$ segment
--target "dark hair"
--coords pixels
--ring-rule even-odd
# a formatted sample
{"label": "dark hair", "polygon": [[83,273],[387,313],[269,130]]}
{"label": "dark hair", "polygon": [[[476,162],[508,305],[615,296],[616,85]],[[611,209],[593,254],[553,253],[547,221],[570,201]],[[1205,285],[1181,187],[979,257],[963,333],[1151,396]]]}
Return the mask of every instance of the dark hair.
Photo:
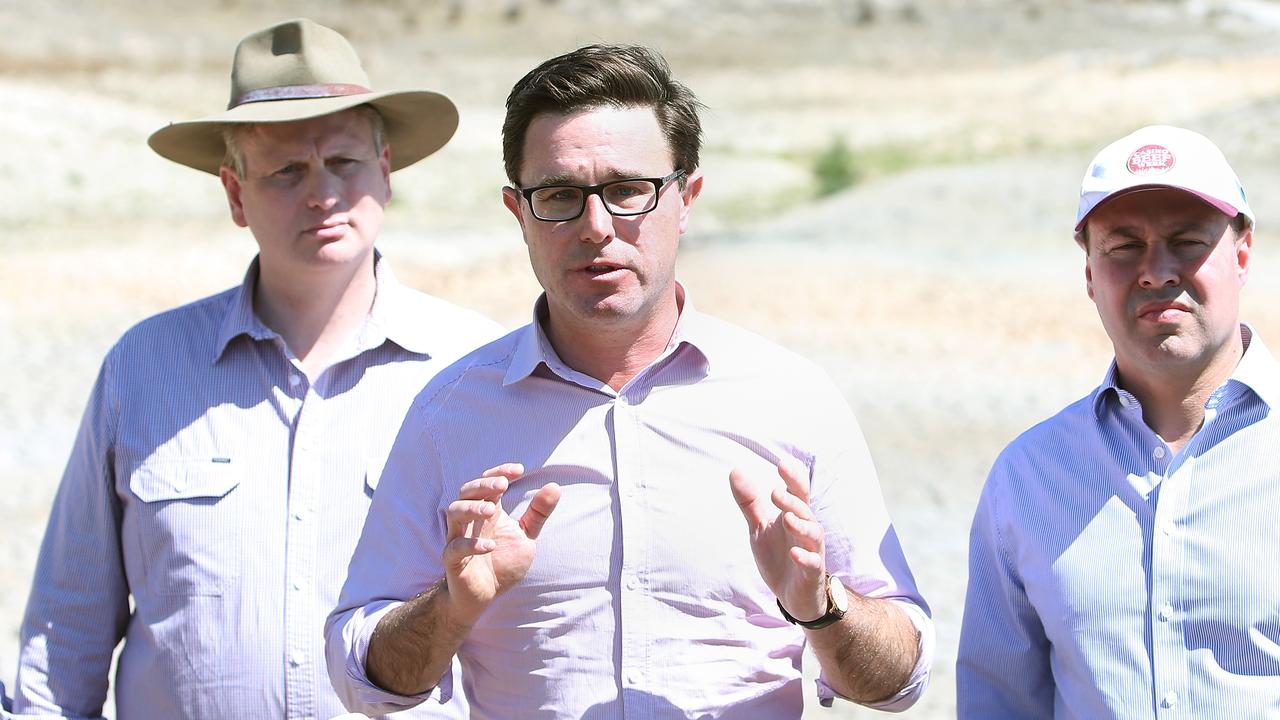
{"label": "dark hair", "polygon": [[503,133],[503,156],[506,173],[512,183],[518,185],[527,130],[535,116],[543,113],[564,114],[583,109],[608,106],[620,108],[651,107],[666,138],[677,169],[691,173],[698,167],[701,131],[698,112],[702,105],[688,88],[673,78],[669,66],[659,53],[642,46],[597,44],[583,47],[543,62],[516,83],[507,99]]}

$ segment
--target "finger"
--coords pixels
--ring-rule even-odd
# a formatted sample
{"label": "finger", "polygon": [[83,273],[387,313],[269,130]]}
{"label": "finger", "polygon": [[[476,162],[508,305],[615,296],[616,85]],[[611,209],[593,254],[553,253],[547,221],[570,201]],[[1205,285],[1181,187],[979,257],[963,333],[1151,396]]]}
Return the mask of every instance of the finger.
{"label": "finger", "polygon": [[465,536],[479,534],[473,531],[473,524],[482,523],[497,514],[497,504],[484,500],[459,500],[451,503],[446,510],[447,540],[451,540]]}
{"label": "finger", "polygon": [[793,458],[783,458],[777,465],[778,472],[785,484],[787,491],[799,498],[803,503],[807,504],[809,500],[808,473],[805,466]]}
{"label": "finger", "polygon": [[774,505],[781,511],[793,513],[803,519],[810,521],[813,517],[810,507],[802,499],[782,488],[776,488],[771,495],[771,499]]}
{"label": "finger", "polygon": [[554,483],[548,483],[535,494],[525,512],[521,517],[520,524],[527,537],[533,540],[537,538],[550,515],[558,504],[562,494],[559,486]]}
{"label": "finger", "polygon": [[761,512],[758,502],[760,495],[760,491],[756,483],[742,470],[736,468],[730,471],[729,481],[734,498],[748,523],[753,528],[758,527],[764,523],[766,519]]}
{"label": "finger", "polygon": [[794,544],[809,551],[820,553],[824,552],[824,531],[821,525],[815,521],[802,519],[792,513],[788,512],[783,514],[783,523],[790,539]]}
{"label": "finger", "polygon": [[825,574],[825,560],[821,554],[798,547],[792,547],[789,552],[791,560],[802,570],[805,578],[811,580],[819,575]]}
{"label": "finger", "polygon": [[464,483],[459,489],[459,500],[484,500],[497,501],[509,486],[509,480],[504,476],[494,476],[475,479]]}
{"label": "finger", "polygon": [[487,554],[496,549],[498,543],[490,538],[482,538],[462,537],[453,540],[446,544],[444,556],[445,561],[457,563],[468,557]]}
{"label": "finger", "polygon": [[522,464],[518,463],[505,463],[486,470],[481,477],[484,478],[504,476],[507,480],[512,481],[524,474],[524,469]]}
{"label": "finger", "polygon": [[486,538],[470,538],[464,537],[452,540],[445,545],[442,557],[445,568],[453,568],[455,572],[461,572],[472,558],[491,553],[497,546],[494,540]]}

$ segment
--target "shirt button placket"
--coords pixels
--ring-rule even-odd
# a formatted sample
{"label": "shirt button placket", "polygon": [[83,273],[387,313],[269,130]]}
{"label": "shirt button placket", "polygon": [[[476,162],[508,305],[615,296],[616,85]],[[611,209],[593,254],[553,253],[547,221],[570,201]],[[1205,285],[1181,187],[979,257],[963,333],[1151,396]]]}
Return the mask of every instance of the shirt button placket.
{"label": "shirt button placket", "polygon": [[621,625],[618,629],[622,639],[621,678],[626,689],[639,689],[644,686],[648,652],[647,600],[643,575],[648,559],[647,539],[649,531],[644,494],[643,458],[639,447],[636,409],[625,395],[619,395],[613,402],[615,465],[622,526],[622,557],[619,596]]}
{"label": "shirt button placket", "polygon": [[305,388],[301,408],[295,419],[295,442],[288,487],[288,504],[290,517],[286,541],[286,583],[290,590],[285,598],[286,678],[286,705],[288,718],[311,718],[316,712],[310,654],[314,616],[313,599],[309,593],[314,573],[317,522],[313,522],[316,473],[323,464],[316,461],[317,444],[313,431],[322,424],[321,399],[312,384]]}

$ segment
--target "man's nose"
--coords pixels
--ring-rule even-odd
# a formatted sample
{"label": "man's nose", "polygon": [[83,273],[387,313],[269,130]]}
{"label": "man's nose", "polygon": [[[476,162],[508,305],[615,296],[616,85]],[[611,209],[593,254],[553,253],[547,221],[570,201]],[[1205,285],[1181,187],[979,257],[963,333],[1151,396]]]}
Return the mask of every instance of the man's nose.
{"label": "man's nose", "polygon": [[1165,243],[1154,243],[1144,256],[1139,275],[1139,283],[1141,287],[1152,288],[1180,285],[1180,267],[1178,259],[1170,250]]}
{"label": "man's nose", "polygon": [[597,193],[586,196],[581,221],[581,238],[582,242],[602,243],[610,239],[614,233],[614,219],[605,206],[602,198]]}
{"label": "man's nose", "polygon": [[335,206],[338,200],[338,179],[326,168],[322,167],[310,173],[307,190],[308,194],[307,199],[308,205],[316,209],[327,210]]}

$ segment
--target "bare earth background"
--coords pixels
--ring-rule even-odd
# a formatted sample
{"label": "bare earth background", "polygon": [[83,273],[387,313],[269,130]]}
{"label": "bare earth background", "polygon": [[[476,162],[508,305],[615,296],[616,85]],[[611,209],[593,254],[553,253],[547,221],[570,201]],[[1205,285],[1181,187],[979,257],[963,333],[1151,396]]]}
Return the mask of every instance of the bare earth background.
{"label": "bare earth background", "polygon": [[[1163,122],[1199,129],[1220,143],[1242,177],[1262,221],[1244,313],[1273,345],[1280,344],[1280,281],[1269,229],[1280,220],[1280,43],[1280,3],[1259,1],[985,0],[721,0],[614,3],[585,0],[314,0],[307,2],[0,2],[1,189],[6,200],[0,210],[0,485],[0,681],[12,682],[20,618],[48,508],[101,356],[122,331],[145,316],[236,284],[255,249],[251,238],[230,223],[220,188],[212,178],[166,162],[145,148],[145,136],[168,121],[210,114],[225,104],[231,50],[242,35],[279,19],[304,14],[348,34],[378,89],[421,86],[446,92],[460,105],[463,127],[444,151],[394,177],[395,196],[381,247],[408,283],[487,313],[511,327],[524,322],[537,291],[515,226],[499,202],[501,105],[512,83],[543,58],[595,41],[643,42],[658,48],[706,105],[705,190],[683,250],[680,275],[701,308],[760,332],[817,360],[837,380],[864,425],[902,541],[937,619],[938,653],[933,686],[907,718],[953,717],[954,661],[965,580],[967,528],[984,474],[999,449],[1020,431],[1091,389],[1104,372],[1111,351],[1083,289],[1082,256],[1069,239],[1079,178],[1097,148],[1144,123]],[[859,181],[843,192],[817,200],[813,160],[839,137],[851,150]],[[873,714],[845,704],[832,712],[813,707],[805,717],[863,718]]]}

